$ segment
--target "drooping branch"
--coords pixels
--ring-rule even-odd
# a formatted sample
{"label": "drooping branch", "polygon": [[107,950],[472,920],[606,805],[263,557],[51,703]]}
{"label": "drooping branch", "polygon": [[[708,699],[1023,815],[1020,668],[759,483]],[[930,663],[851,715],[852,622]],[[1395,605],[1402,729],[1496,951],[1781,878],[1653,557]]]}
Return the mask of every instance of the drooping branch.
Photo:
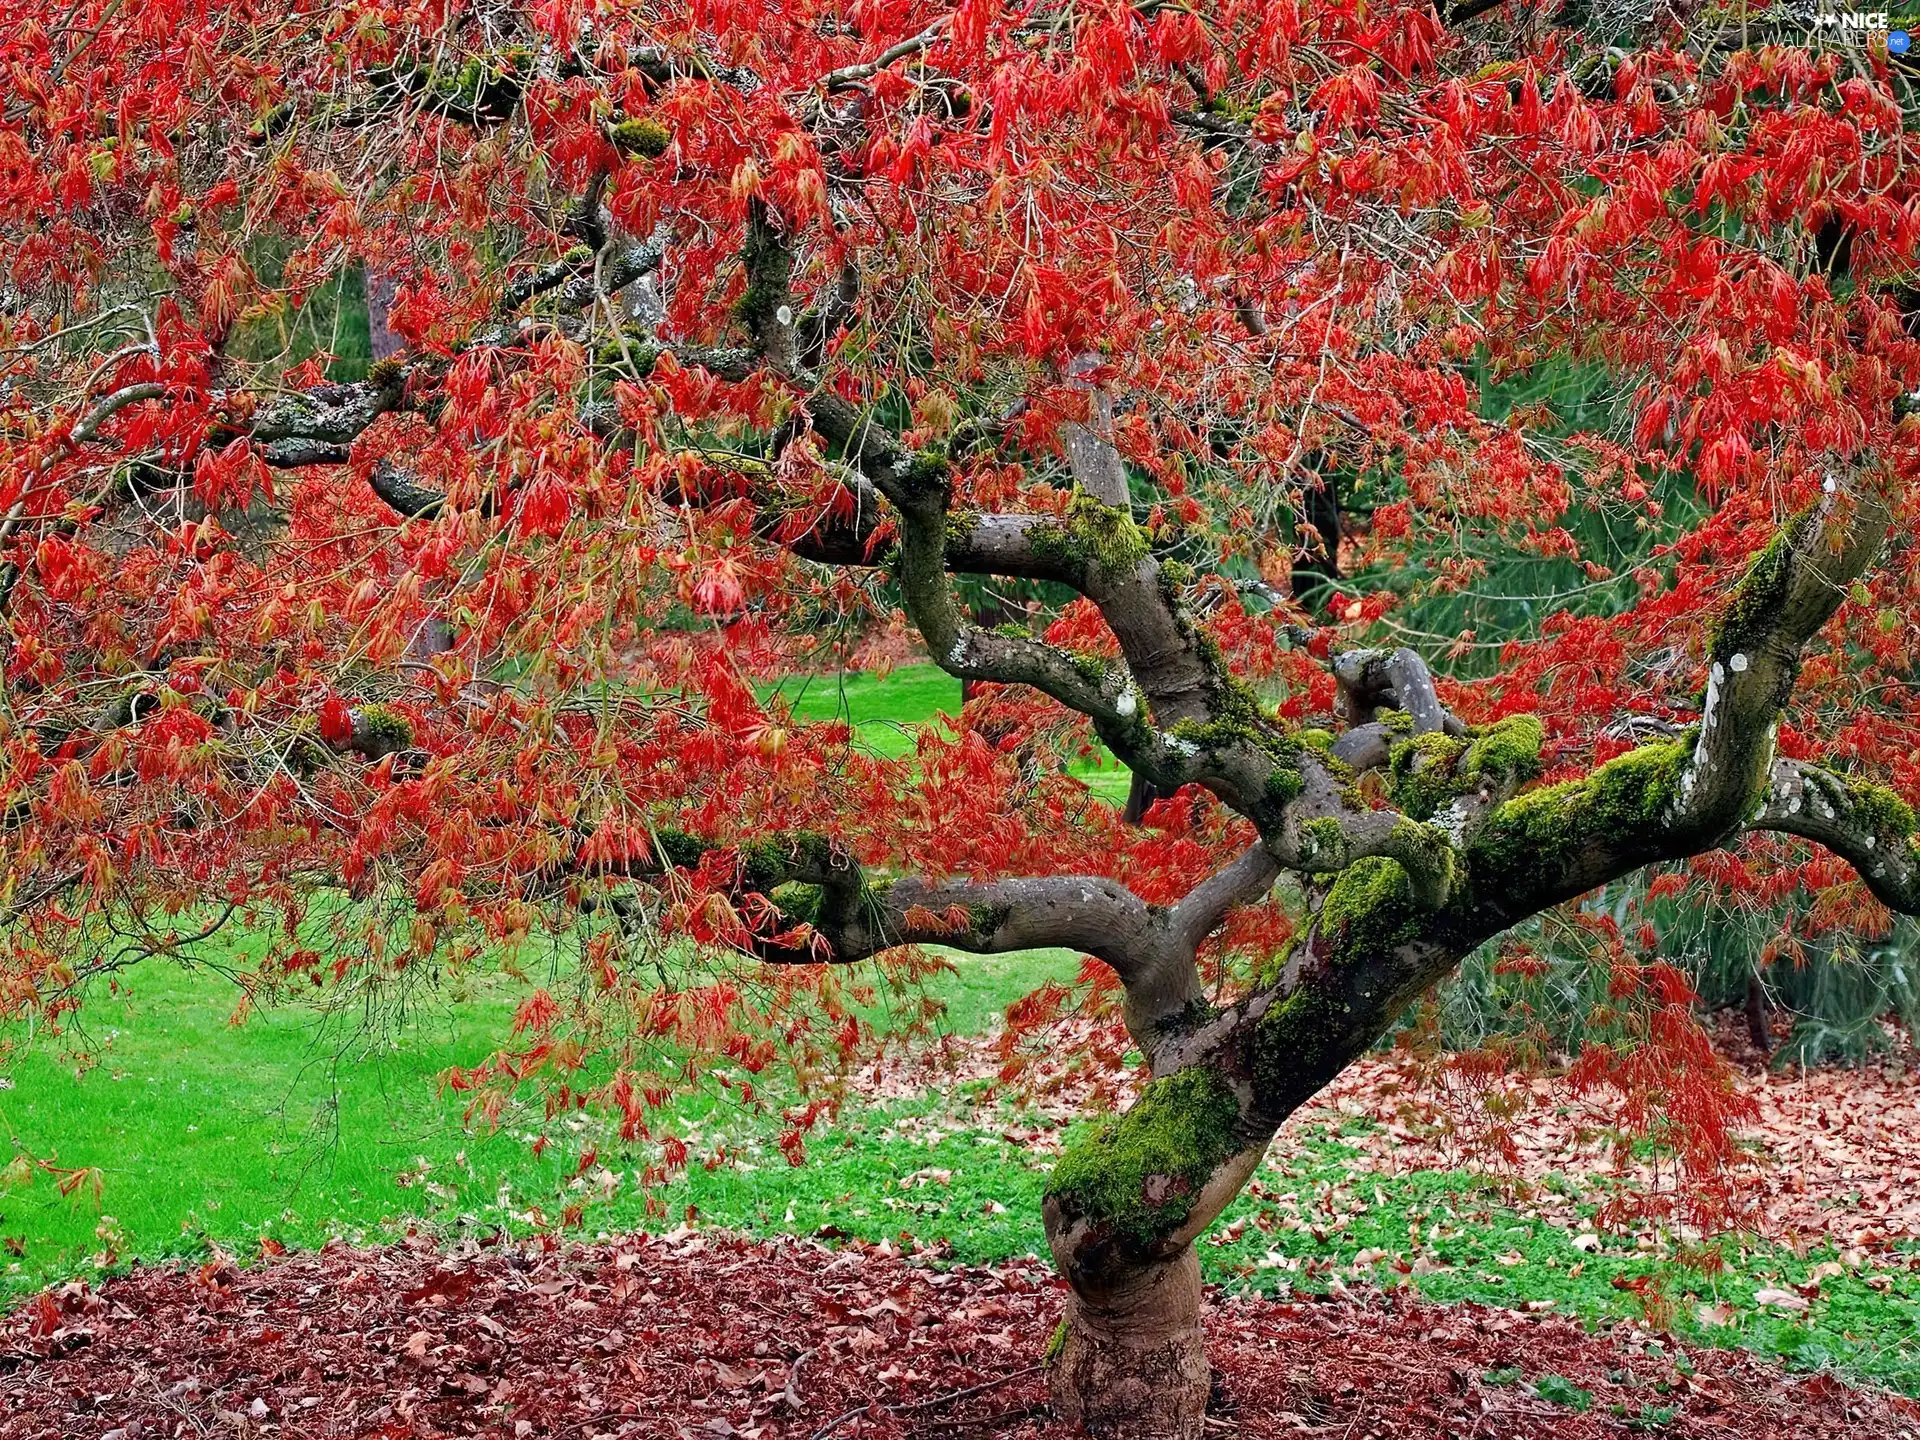
{"label": "drooping branch", "polygon": [[[944,454],[910,451],[873,416],[795,371],[793,267],[777,215],[761,201],[750,204],[742,254],[749,287],[737,310],[762,364],[805,390],[813,426],[891,502],[901,530],[899,556],[906,606],[939,663],[957,678],[1034,684],[1084,714],[1108,713],[1101,735],[1113,744],[1144,696],[1157,726],[1218,718],[1229,680],[1167,594],[1157,563],[1124,504],[1124,475],[1114,504],[1083,492],[1064,535],[1049,530],[1047,551],[1027,542],[1023,526],[1001,526],[983,540],[997,545],[1000,573],[1061,579],[1094,600],[1116,635],[1141,697],[1125,687],[1068,680],[1072,662],[1051,646],[988,635],[967,623],[950,584],[949,530],[969,526],[973,517],[952,515],[950,462]],[[1093,444],[1112,449],[1105,437],[1095,435]],[[1118,468],[1116,452],[1105,470]]]}
{"label": "drooping branch", "polygon": [[[1166,792],[1195,780],[1228,793],[1243,813],[1259,802],[1283,737],[1228,677],[1176,603],[1142,532],[1126,512],[1082,494],[1064,517],[992,515],[953,511],[948,461],[939,454],[911,452],[873,419],[836,395],[818,392],[808,398],[815,428],[867,476],[892,507],[901,533],[896,552],[903,598],[936,663],[956,678],[1030,685],[1091,719],[1102,739],[1132,768],[1145,772]],[[1086,595],[1101,610],[1127,661],[1124,671],[1035,640],[984,630],[968,621],[950,582],[955,571],[1059,580]],[[1232,707],[1236,725],[1215,724]],[[1180,735],[1183,723],[1207,742]]]}
{"label": "drooping branch", "polygon": [[935,883],[912,876],[870,889],[871,911],[828,932],[837,960],[857,960],[901,944],[938,943],[980,955],[1048,947],[1069,947],[1106,961],[1128,983],[1139,981],[1154,967],[1166,945],[1163,921],[1125,886],[1104,877],[1057,876],[976,882]]}
{"label": "drooping branch", "polygon": [[[1317,852],[1321,863],[1336,850],[1303,842],[1301,826],[1310,820],[1339,817],[1342,857],[1400,853],[1424,875],[1423,894],[1444,888],[1445,869],[1417,865],[1428,844],[1409,849],[1396,814],[1348,807],[1327,763],[1304,751],[1233,682],[1204,641],[1127,508],[1082,492],[1064,516],[990,515],[953,510],[947,457],[910,451],[866,413],[794,368],[793,269],[777,215],[758,203],[749,216],[744,251],[749,293],[737,312],[754,343],[745,350],[681,349],[681,358],[736,382],[766,368],[785,375],[805,396],[814,429],[847,461],[853,516],[831,511],[813,526],[777,507],[761,532],[809,559],[838,564],[873,564],[881,526],[895,526],[894,549],[909,610],[941,665],[961,678],[1031,685],[1088,717],[1112,750],[1166,793],[1197,780],[1257,820],[1284,864]],[[394,363],[361,385],[330,385],[275,399],[253,411],[247,428],[275,464],[339,463],[373,421],[431,387],[434,366]],[[949,578],[960,573],[1018,576],[1063,582],[1095,602],[1118,641],[1127,665],[1116,668],[1035,640],[982,630],[965,620]],[[375,492],[401,515],[431,517],[445,498],[389,464],[370,476]],[[651,339],[629,350],[631,368],[644,377],[665,350]],[[1312,771],[1313,806],[1286,813]],[[1093,450],[1117,462],[1110,440],[1096,431],[1087,437]],[[476,344],[517,339],[517,326],[510,335],[476,337]]]}
{"label": "drooping branch", "polygon": [[[850,521],[836,510],[815,526],[775,507],[762,533],[811,559],[840,564],[871,564],[887,524],[908,608],[941,665],[962,678],[1029,684],[1088,717],[1115,753],[1166,792],[1197,781],[1258,824],[1264,841],[1184,907],[1180,936],[1189,952],[1244,886],[1268,884],[1281,864],[1328,875],[1369,857],[1392,856],[1423,905],[1443,904],[1456,868],[1444,835],[1396,810],[1356,804],[1343,786],[1343,765],[1299,742],[1230,677],[1184,608],[1179,592],[1124,503],[1124,480],[1101,396],[1081,448],[1101,464],[1085,466],[1079,495],[1062,515],[999,515],[954,509],[950,460],[944,454],[911,451],[874,418],[797,368],[791,259],[778,217],[762,204],[749,215],[744,251],[749,295],[737,311],[753,344],[744,350],[681,349],[681,357],[735,382],[771,370],[803,395],[815,431],[839,453],[855,503]],[[380,414],[426,401],[439,369],[429,361],[389,363],[363,385],[329,385],[266,402],[244,418],[273,463],[337,463]],[[1106,619],[1126,662],[1118,667],[1032,639],[983,630],[965,621],[950,579],[961,572],[1058,580],[1088,597]],[[1384,681],[1373,682],[1365,664],[1355,683],[1373,701],[1406,707],[1422,732],[1439,706],[1418,656],[1383,661]],[[430,517],[445,503],[443,497],[389,464],[371,475],[374,491],[402,515]],[[643,376],[665,351],[649,338],[624,362]],[[867,933],[867,943],[912,929],[903,920]],[[526,321],[474,342],[512,343]],[[835,922],[844,941],[862,933],[851,914]]]}
{"label": "drooping branch", "polygon": [[75,427],[70,438],[74,445],[90,443],[97,437],[99,429],[108,419],[131,404],[163,398],[166,392],[165,387],[157,382],[143,382],[126,386],[104,397],[93,406]]}
{"label": "drooping branch", "polygon": [[553,872],[552,880],[583,874],[653,881],[703,864],[731,871],[735,891],[760,893],[779,906],[783,926],[775,936],[754,936],[744,947],[763,961],[786,964],[850,964],[907,945],[935,945],[983,955],[1062,946],[1095,956],[1110,965],[1125,986],[1127,1022],[1143,1045],[1152,1046],[1159,1027],[1202,998],[1192,950],[1231,904],[1253,899],[1272,882],[1274,870],[1253,851],[1197,888],[1188,899],[1172,909],[1148,905],[1123,884],[1103,876],[1073,876],[937,881],[915,876],[873,881],[846,847],[816,833],[796,832],[733,845],[717,845],[679,831],[659,831],[644,848],[622,852],[590,835],[580,836],[571,859]]}
{"label": "drooping branch", "polygon": [[1913,808],[1891,791],[1798,760],[1775,760],[1767,792],[1759,810],[1746,829],[1791,834],[1818,843],[1851,864],[1871,893],[1891,910],[1920,917],[1920,840],[1916,840]]}
{"label": "drooping branch", "polygon": [[[1344,795],[1340,768],[1289,738],[1221,675],[1165,585],[1144,536],[1125,512],[1082,496],[1065,516],[950,511],[942,456],[909,453],[895,437],[833,395],[813,396],[816,430],[865,468],[842,471],[851,510],[831,506],[812,523],[781,508],[771,462],[748,455],[710,457],[746,481],[761,515],[761,536],[820,563],[866,565],[897,556],[908,607],[939,664],[961,678],[1030,685],[1089,718],[1116,754],[1165,793],[1199,782],[1266,825],[1273,854],[1289,865],[1325,874],[1368,855],[1395,855],[1418,877],[1421,895],[1442,896],[1452,870],[1434,834],[1392,809],[1356,808]],[[1115,666],[1035,640],[984,629],[968,622],[950,584],[955,574],[1006,576],[1059,582],[1093,599],[1135,665]],[[403,515],[431,515],[443,497],[383,466],[373,474],[374,489]],[[1425,666],[1408,650],[1389,665],[1416,709],[1437,708]],[[750,360],[737,352],[691,352],[733,378],[750,373]],[[703,503],[703,496],[663,494],[668,503]],[[891,546],[883,545],[883,526],[895,525]],[[1395,703],[1390,685],[1376,703]]]}
{"label": "drooping branch", "polygon": [[910,877],[864,887],[856,903],[836,903],[834,893],[822,888],[819,907],[797,915],[825,945],[825,954],[811,943],[755,946],[762,959],[792,963],[853,962],[902,945],[928,944],[984,955],[1063,946],[1107,962],[1123,984],[1125,1017],[1129,1031],[1154,1064],[1167,1039],[1167,1026],[1204,1002],[1193,945],[1217,924],[1227,905],[1256,898],[1273,879],[1249,878],[1259,861],[1232,870],[1231,884],[1197,888],[1195,909],[1149,907],[1122,883],[1100,876],[1059,876],[940,882]]}
{"label": "drooping branch", "polygon": [[[255,440],[269,466],[288,468],[347,463],[353,445],[381,416],[407,408],[446,370],[446,360],[431,356],[381,362],[366,381],[324,384],[272,397],[251,407],[250,396],[221,397],[227,409],[239,411],[231,426]],[[591,233],[595,241],[508,286],[499,304],[502,321],[471,336],[468,348],[513,346],[538,336],[541,322],[511,319],[512,313],[537,295],[557,289],[560,309],[575,313],[657,271],[665,255],[667,232],[664,225],[644,240],[613,233],[598,202],[596,186],[585,201],[595,213]],[[417,486],[396,508],[407,514],[422,514],[435,507]],[[661,352],[657,344],[645,347],[637,362],[650,369]],[[392,504],[402,490],[385,493],[377,483],[374,489]]]}
{"label": "drooping branch", "polygon": [[[122,387],[96,401],[76,423],[67,437],[67,445],[74,448],[91,443],[98,438],[99,429],[108,420],[131,405],[165,397],[165,387],[155,382],[142,382]],[[26,516],[35,486],[30,482],[0,519],[0,552],[10,543]],[[21,572],[12,562],[0,563],[0,617],[8,612],[13,591]]]}

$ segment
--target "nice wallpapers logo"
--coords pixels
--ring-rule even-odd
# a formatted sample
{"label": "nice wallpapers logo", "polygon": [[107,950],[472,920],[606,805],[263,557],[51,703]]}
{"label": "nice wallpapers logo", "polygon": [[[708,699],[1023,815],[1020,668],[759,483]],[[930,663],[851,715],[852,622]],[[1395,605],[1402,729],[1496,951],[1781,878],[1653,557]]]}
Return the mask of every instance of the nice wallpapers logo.
{"label": "nice wallpapers logo", "polygon": [[1920,34],[1920,13],[1843,9],[1787,0],[1786,4],[1777,4],[1761,12],[1749,12],[1756,19],[1789,28],[1801,27],[1811,32],[1811,37],[1851,45],[1870,44],[1876,37],[1884,43],[1889,54],[1896,57],[1905,57],[1911,54],[1914,34]]}
{"label": "nice wallpapers logo", "polygon": [[1909,22],[1906,16],[1901,17],[1899,29],[1890,24],[1890,11],[1855,11],[1823,11],[1807,18],[1816,33],[1846,32],[1850,38],[1869,38],[1875,35],[1884,36],[1889,54],[1903,55],[1911,49],[1911,36],[1906,26]]}

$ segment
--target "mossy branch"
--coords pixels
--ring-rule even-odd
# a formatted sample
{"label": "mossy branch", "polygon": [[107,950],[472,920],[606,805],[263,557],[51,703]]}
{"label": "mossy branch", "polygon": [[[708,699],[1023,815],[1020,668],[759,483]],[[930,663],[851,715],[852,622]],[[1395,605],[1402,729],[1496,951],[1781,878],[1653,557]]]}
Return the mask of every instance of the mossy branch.
{"label": "mossy branch", "polygon": [[1884,544],[1891,513],[1884,474],[1874,469],[1836,470],[1828,478],[1824,499],[1789,522],[1746,570],[1711,638],[1699,742],[1679,780],[1678,796],[1666,822],[1673,842],[1696,852],[1719,844],[1738,831],[1768,789],[1777,725],[1799,675],[1802,651],[1839,608],[1850,585],[1874,562]]}
{"label": "mossy branch", "polygon": [[794,265],[793,254],[774,212],[765,202],[757,198],[750,201],[741,257],[746,276],[746,287],[735,307],[736,316],[749,334],[754,349],[777,374],[790,374],[795,367],[796,353],[792,283]]}
{"label": "mossy branch", "polygon": [[1747,828],[1791,834],[1819,843],[1850,863],[1876,899],[1898,913],[1920,916],[1920,846],[1913,807],[1892,790],[1800,761],[1780,759],[1773,764],[1767,795]]}

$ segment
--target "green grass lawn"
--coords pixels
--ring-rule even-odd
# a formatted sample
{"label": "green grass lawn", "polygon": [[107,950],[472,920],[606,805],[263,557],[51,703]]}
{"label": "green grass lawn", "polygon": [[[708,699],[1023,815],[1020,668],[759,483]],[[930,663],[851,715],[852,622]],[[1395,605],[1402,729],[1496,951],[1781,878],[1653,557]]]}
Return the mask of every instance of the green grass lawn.
{"label": "green grass lawn", "polygon": [[[931,664],[901,666],[883,677],[869,672],[813,675],[794,679],[768,689],[762,698],[778,695],[791,705],[795,719],[810,722],[841,720],[853,727],[855,744],[880,757],[896,758],[913,753],[916,742],[915,728],[944,716],[957,715],[961,707],[959,682]],[[1101,746],[1093,757],[1071,761],[1068,771],[1099,795],[1115,803],[1125,802],[1130,773]]]}
{"label": "green grass lawn", "polygon": [[[99,1174],[99,1206],[90,1183],[67,1199],[44,1171],[25,1180],[18,1164],[0,1198],[0,1233],[9,1248],[0,1293],[17,1294],[87,1267],[99,1255],[161,1256],[214,1243],[245,1254],[265,1235],[293,1245],[337,1234],[376,1236],[411,1219],[484,1225],[561,1212],[576,1198],[562,1189],[579,1154],[598,1137],[586,1121],[572,1145],[565,1129],[537,1156],[530,1143],[544,1127],[539,1114],[510,1112],[496,1132],[474,1133],[461,1124],[461,1097],[440,1095],[435,1079],[450,1067],[476,1064],[505,1039],[518,993],[503,981],[465,980],[404,1015],[368,1027],[295,1003],[230,1024],[237,994],[220,976],[155,962],[131,973],[118,993],[97,992],[83,1013],[84,1031],[54,1042],[19,1028],[6,1037],[18,1047],[0,1091],[0,1120],[18,1153]],[[847,719],[860,744],[886,756],[911,753],[915,727],[959,710],[959,685],[930,664],[874,675],[821,676],[780,687],[799,719]],[[1046,980],[1072,978],[1079,960],[1063,951],[1004,957],[959,957],[957,973],[933,982],[950,1033],[979,1034],[1014,999]],[[689,1098],[678,1116],[695,1139],[723,1121],[771,1132],[768,1115],[726,1116],[712,1099]],[[1096,759],[1078,767],[1090,784],[1119,799],[1126,793],[1125,771]],[[639,1223],[639,1198],[628,1190],[598,1204],[608,1224]]]}
{"label": "green grass lawn", "polygon": [[[606,1166],[631,1174],[649,1159],[607,1146],[598,1120],[571,1116],[549,1126],[537,1108],[510,1108],[497,1130],[474,1130],[462,1123],[463,1097],[441,1093],[435,1079],[452,1065],[473,1066],[506,1040],[519,990],[503,981],[463,981],[371,1028],[293,1002],[232,1023],[237,991],[218,974],[151,960],[125,975],[117,994],[98,993],[83,1013],[85,1030],[55,1042],[17,1030],[0,1097],[0,1121],[16,1153],[99,1174],[98,1203],[91,1184],[64,1198],[51,1175],[14,1168],[0,1192],[0,1237],[8,1249],[0,1293],[16,1295],[87,1268],[109,1251],[143,1258],[195,1252],[210,1241],[242,1255],[256,1252],[264,1235],[288,1244],[318,1243],[337,1233],[377,1238],[416,1219],[449,1226],[538,1223],[533,1209],[557,1219],[582,1194],[565,1188],[584,1149],[602,1143]],[[1016,997],[1048,979],[1071,979],[1080,962],[1066,951],[959,959],[956,972],[929,982],[928,990],[947,1005],[942,1030],[977,1034]],[[756,1146],[780,1128],[776,1115],[697,1095],[678,1104],[673,1123],[697,1150],[723,1128],[753,1132]],[[592,1206],[597,1224],[634,1225],[642,1220],[641,1198],[630,1183]],[[544,1131],[550,1143],[540,1155],[531,1144]],[[773,1108],[793,1097],[767,1091]]]}

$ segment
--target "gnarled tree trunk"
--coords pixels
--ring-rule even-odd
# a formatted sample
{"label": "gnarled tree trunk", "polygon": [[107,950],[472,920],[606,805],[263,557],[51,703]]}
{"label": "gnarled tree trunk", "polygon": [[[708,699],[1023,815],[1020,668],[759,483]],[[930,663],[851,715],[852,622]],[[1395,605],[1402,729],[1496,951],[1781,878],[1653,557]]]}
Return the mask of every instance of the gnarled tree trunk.
{"label": "gnarled tree trunk", "polygon": [[1067,1310],[1065,1335],[1051,1374],[1055,1409],[1067,1421],[1080,1423],[1092,1436],[1131,1437],[1135,1440],[1193,1440],[1202,1434],[1211,1378],[1200,1322],[1202,1296],[1197,1255],[1189,1243],[1173,1259],[1129,1267],[1106,1284],[1076,1290]]}
{"label": "gnarled tree trunk", "polygon": [[1256,1121],[1251,1137],[1243,1104],[1246,1094],[1214,1056],[1156,1080],[1129,1111],[1068,1151],[1056,1167],[1043,1210],[1050,1250],[1073,1292],[1052,1374],[1052,1389],[1057,1413],[1104,1440],[1192,1440],[1202,1434],[1212,1379],[1201,1326],[1202,1290],[1194,1241],[1237,1194],[1264,1155],[1271,1128]]}
{"label": "gnarled tree trunk", "polygon": [[1173,1260],[1151,1261],[1086,1295],[1076,1291],[1069,1305],[1064,1339],[1052,1371],[1054,1410],[1096,1436],[1134,1436],[1139,1440],[1192,1440],[1202,1432],[1212,1377],[1200,1328],[1200,1260],[1189,1243]]}

